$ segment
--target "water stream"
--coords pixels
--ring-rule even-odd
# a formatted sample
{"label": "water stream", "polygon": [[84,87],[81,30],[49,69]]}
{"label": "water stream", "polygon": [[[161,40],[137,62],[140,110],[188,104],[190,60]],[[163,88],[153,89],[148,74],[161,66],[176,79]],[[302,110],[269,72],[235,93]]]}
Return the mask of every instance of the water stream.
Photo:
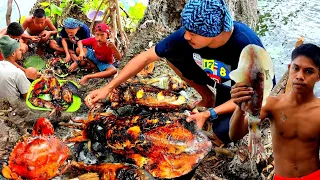
{"label": "water stream", "polygon": [[[287,67],[291,60],[291,53],[299,36],[305,36],[305,43],[313,43],[320,45],[320,0],[259,0],[258,2],[260,18],[259,16],[260,21],[257,32],[260,36],[274,63],[276,78],[278,81],[286,71]],[[318,97],[320,97],[320,84],[318,83],[315,88],[315,92]]]}

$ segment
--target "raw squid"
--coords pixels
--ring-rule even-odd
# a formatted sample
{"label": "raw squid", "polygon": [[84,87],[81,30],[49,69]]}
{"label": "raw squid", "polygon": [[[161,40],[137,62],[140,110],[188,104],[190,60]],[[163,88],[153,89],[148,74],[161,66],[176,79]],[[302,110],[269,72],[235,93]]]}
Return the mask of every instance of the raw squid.
{"label": "raw squid", "polygon": [[249,86],[253,88],[254,92],[252,99],[249,101],[241,104],[241,108],[245,113],[247,119],[248,117],[249,141],[249,149],[251,159],[260,157],[266,159],[265,151],[261,140],[260,121],[261,123],[260,114],[261,107],[265,105],[266,99],[269,95],[273,87],[273,83],[272,80],[274,76],[273,66],[272,61],[268,53],[262,48],[256,45],[248,45],[242,50],[238,64],[238,68],[230,73],[230,78],[236,82],[242,82]]}

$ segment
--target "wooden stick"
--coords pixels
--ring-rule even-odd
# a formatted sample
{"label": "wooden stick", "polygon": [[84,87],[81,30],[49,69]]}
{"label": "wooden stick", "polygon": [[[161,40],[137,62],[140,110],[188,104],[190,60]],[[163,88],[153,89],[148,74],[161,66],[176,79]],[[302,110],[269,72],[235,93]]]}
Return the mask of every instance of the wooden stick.
{"label": "wooden stick", "polygon": [[110,3],[108,0],[108,8],[107,6],[104,12],[102,23],[105,23],[105,25],[107,21],[110,16]]}
{"label": "wooden stick", "polygon": [[18,3],[17,4],[16,0],[14,0],[15,3],[18,9],[19,15],[19,25],[20,23],[21,17],[21,13]]}
{"label": "wooden stick", "polygon": [[12,0],[8,0],[7,7],[6,18],[6,22],[7,26],[11,23],[11,19],[12,7]]}
{"label": "wooden stick", "polygon": [[110,12],[111,16],[111,24],[112,28],[111,32],[112,30],[111,39],[114,43],[115,42],[117,35],[117,29],[116,16],[115,3],[116,2],[112,1],[111,14]]}
{"label": "wooden stick", "polygon": [[102,0],[97,10],[96,11],[95,15],[90,26],[90,32],[92,33],[93,32],[93,28],[95,21],[95,20],[100,9],[103,4],[104,4],[105,0]]}

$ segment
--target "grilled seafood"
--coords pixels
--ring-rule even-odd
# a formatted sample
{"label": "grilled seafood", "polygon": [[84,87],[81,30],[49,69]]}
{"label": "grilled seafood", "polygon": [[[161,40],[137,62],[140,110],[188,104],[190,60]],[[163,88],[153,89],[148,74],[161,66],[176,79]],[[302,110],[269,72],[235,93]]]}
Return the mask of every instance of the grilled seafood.
{"label": "grilled seafood", "polygon": [[63,61],[61,58],[55,58],[51,59],[47,65],[48,68],[53,69],[55,74],[60,77],[64,77],[68,75],[69,75],[69,71],[68,70],[69,64],[64,62]]}
{"label": "grilled seafood", "polygon": [[133,79],[129,80],[130,82],[139,83],[139,82],[142,83],[152,85],[160,88],[179,92],[179,91],[184,90],[186,89],[188,85],[187,84],[186,82],[182,80],[178,77],[170,75],[165,75],[163,76],[150,79],[142,79],[136,78],[138,79]]}
{"label": "grilled seafood", "polygon": [[185,120],[186,116],[181,113],[159,113],[147,114],[125,117],[117,117],[113,115],[102,113],[89,120],[75,121],[82,122],[83,131],[81,136],[77,136],[67,140],[70,142],[81,142],[87,140],[92,144],[96,142],[104,143],[106,147],[111,149],[115,153],[123,156],[134,161],[137,166],[146,170],[155,177],[164,178],[173,178],[181,176],[190,172],[211,149],[212,145],[208,138],[198,130],[194,123],[187,123]]}
{"label": "grilled seafood", "polygon": [[[71,166],[81,169],[83,169],[92,172],[98,172],[100,176],[100,178],[96,178],[96,179],[105,180],[125,180],[129,179],[142,180],[153,180],[154,178],[147,172],[135,166],[130,164],[110,163],[106,163],[99,165],[87,165],[83,164],[85,163],[72,161]],[[93,176],[91,175],[93,174],[84,174],[86,175],[82,175],[82,179],[88,179]]]}
{"label": "grilled seafood", "polygon": [[[49,69],[45,71],[45,75],[41,77],[39,81],[33,86],[33,90],[31,91],[31,95],[28,100],[34,106],[44,108],[52,109],[51,116],[54,112],[58,116],[62,110],[66,110],[73,102],[73,95],[78,95],[79,97],[81,93],[80,93],[78,89],[73,83],[68,81],[69,82],[64,83],[61,85],[58,80],[54,75],[52,70]],[[40,98],[39,94],[40,95],[45,95],[50,96],[45,98]]]}
{"label": "grilled seafood", "polygon": [[45,100],[40,98],[34,97],[33,97],[29,99],[30,103],[35,106],[43,108],[53,109],[52,110],[49,115],[50,117],[52,114],[56,114],[58,116],[60,115],[60,111],[64,108],[60,106],[60,105],[50,101]]}
{"label": "grilled seafood", "polygon": [[13,150],[11,154],[8,162],[8,166],[4,165],[2,171],[3,176],[9,179],[29,179],[46,180],[50,179],[63,172],[68,166],[65,166],[62,171],[58,171],[63,165],[69,155],[69,150],[67,146],[61,141],[57,138],[53,136],[53,127],[47,118],[39,118],[33,128],[32,136],[22,140],[17,143]]}
{"label": "grilled seafood", "polygon": [[164,110],[179,110],[184,108],[188,108],[187,101],[185,97],[175,92],[168,90],[164,90],[154,86],[141,83],[125,83],[113,90],[108,100],[111,102],[111,107],[115,108],[130,104],[132,104],[148,108],[154,108]]}
{"label": "grilled seafood", "polygon": [[247,45],[241,53],[238,68],[230,73],[230,77],[236,82],[243,82],[254,89],[254,93],[251,100],[242,104],[241,109],[245,112],[248,119],[249,131],[249,151],[251,154],[251,158],[255,158],[260,154],[264,160],[266,157],[263,146],[261,140],[260,124],[261,120],[259,117],[261,108],[266,103],[265,100],[270,93],[273,86],[272,78],[274,77],[273,65],[270,57],[266,51],[262,48],[258,46],[254,45]]}

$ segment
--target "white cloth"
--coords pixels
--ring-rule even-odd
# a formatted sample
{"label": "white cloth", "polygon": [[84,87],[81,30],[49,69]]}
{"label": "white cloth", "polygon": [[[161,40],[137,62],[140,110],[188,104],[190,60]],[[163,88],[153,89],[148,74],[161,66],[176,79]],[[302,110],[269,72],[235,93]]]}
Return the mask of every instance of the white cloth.
{"label": "white cloth", "polygon": [[10,62],[3,60],[4,61],[0,61],[0,99],[5,98],[6,98],[11,101],[14,101],[20,98],[20,94],[25,94],[27,93],[30,86],[30,82],[26,77],[25,73]]}

